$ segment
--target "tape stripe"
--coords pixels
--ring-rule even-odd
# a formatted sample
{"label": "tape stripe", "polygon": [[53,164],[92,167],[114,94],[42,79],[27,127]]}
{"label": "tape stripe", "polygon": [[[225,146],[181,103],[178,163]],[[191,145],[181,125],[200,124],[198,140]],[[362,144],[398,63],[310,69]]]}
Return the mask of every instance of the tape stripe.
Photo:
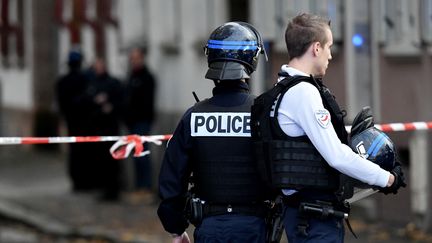
{"label": "tape stripe", "polygon": [[[76,137],[72,136],[70,137],[0,137],[0,145],[6,145],[29,144],[38,144],[61,143],[69,143],[92,142],[106,142],[111,141],[115,142],[127,136],[86,136]],[[422,122],[400,123],[376,124],[375,127],[380,130],[384,132],[408,131],[417,130],[427,130],[432,129],[432,121],[427,122]],[[142,136],[144,141],[146,139],[152,139],[164,141],[169,140],[172,136],[172,134],[167,134],[163,135],[156,135]],[[351,126],[346,126],[346,128],[349,132]]]}
{"label": "tape stripe", "polygon": [[[0,145],[6,145],[29,144],[46,144],[67,143],[72,143],[95,142],[114,142],[128,136],[81,136],[77,137],[71,136],[73,137],[0,137]],[[165,141],[170,139],[172,135],[168,134],[169,135],[159,135],[141,136],[143,140],[156,140]]]}

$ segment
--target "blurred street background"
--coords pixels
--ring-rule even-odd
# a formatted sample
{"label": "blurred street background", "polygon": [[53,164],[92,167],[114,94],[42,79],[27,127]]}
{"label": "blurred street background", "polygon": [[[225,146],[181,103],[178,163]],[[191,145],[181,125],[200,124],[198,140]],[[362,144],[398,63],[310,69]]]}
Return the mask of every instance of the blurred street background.
{"label": "blurred street background", "polygon": [[[284,34],[288,20],[301,12],[310,12],[329,17],[334,37],[331,60],[324,82],[332,91],[340,105],[347,111],[346,123],[350,124],[362,107],[371,105],[376,124],[432,121],[432,0],[201,0],[0,0],[0,137],[109,136],[133,134],[154,135],[172,134],[183,112],[195,102],[192,91],[201,99],[211,96],[212,82],[203,78],[207,68],[203,47],[212,29],[228,21],[245,21],[254,25],[263,36],[268,55],[268,62],[262,57],[250,83],[254,94],[260,94],[274,84],[281,65],[287,62]],[[157,179],[165,145],[144,145],[151,153],[144,162],[129,158],[117,161],[112,160],[108,150],[112,142],[75,146],[67,144],[11,145],[0,144],[0,242],[170,242],[170,236],[165,233],[157,217]],[[360,236],[357,240],[347,231],[346,242],[432,242],[431,141],[431,132],[427,128],[387,133],[395,143],[408,179],[408,186],[396,195],[377,194],[354,204],[350,220],[354,230]]]}

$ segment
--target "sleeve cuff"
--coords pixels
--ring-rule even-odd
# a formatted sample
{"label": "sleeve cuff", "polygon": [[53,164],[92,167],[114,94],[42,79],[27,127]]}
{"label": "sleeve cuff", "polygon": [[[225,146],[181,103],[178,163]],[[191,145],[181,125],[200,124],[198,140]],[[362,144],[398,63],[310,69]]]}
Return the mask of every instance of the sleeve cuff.
{"label": "sleeve cuff", "polygon": [[384,188],[387,187],[388,181],[390,176],[390,172],[386,171],[385,170],[383,174],[382,172],[382,174],[379,178],[377,182],[377,185]]}

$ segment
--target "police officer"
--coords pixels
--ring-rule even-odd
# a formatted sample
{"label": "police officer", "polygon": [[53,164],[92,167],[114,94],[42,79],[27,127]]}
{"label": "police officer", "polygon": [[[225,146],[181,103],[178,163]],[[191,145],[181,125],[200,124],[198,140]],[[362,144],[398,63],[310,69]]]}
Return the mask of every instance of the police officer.
{"label": "police officer", "polygon": [[[344,228],[342,218],[346,217],[347,207],[342,203],[349,193],[341,181],[342,173],[369,185],[386,188],[383,192],[387,193],[391,192],[396,193],[401,186],[405,186],[403,174],[399,164],[395,165],[390,172],[383,169],[376,164],[354,153],[348,145],[348,136],[343,122],[344,112],[340,110],[334,98],[321,81],[332,58],[331,51],[333,41],[329,20],[310,14],[300,14],[291,20],[286,30],[285,36],[289,57],[289,65],[283,65],[279,74],[278,84],[270,91],[265,93],[275,98],[269,102],[258,97],[252,109],[252,136],[260,142],[260,161],[265,161],[267,167],[271,167],[269,182],[279,188],[283,188],[285,208],[284,225],[289,243],[302,242],[344,242]],[[255,116],[255,105],[259,116],[259,102],[268,112],[260,112],[268,117],[269,123]],[[270,127],[270,132],[263,128]]]}
{"label": "police officer", "polygon": [[[222,25],[212,32],[204,49],[208,59],[208,70],[205,77],[214,81],[213,97],[199,102],[186,111],[168,144],[159,175],[159,193],[162,200],[158,209],[158,215],[166,231],[173,235],[173,242],[190,242],[185,230],[191,221],[196,227],[194,234],[195,242],[265,242],[265,220],[266,208],[264,204],[265,192],[253,160],[252,143],[250,137],[250,107],[255,97],[249,94],[248,80],[256,68],[259,55],[265,52],[260,35],[254,27],[244,22],[230,22]],[[194,185],[188,194],[192,195],[186,204],[186,196],[190,182]],[[185,216],[184,208],[190,208],[188,216]]]}

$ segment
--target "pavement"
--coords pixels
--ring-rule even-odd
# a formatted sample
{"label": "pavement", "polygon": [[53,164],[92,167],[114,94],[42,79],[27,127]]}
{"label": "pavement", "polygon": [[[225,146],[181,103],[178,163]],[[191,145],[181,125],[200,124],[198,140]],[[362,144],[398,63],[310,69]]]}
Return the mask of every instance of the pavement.
{"label": "pavement", "polygon": [[38,151],[28,147],[11,147],[0,147],[0,242],[79,242],[119,242],[169,242],[170,236],[165,233],[157,218],[156,210],[158,202],[156,194],[127,191],[123,192],[119,201],[100,201],[98,192],[80,193],[73,193],[66,169],[66,153],[61,151]]}
{"label": "pavement", "polygon": [[[157,217],[156,211],[159,201],[155,193],[140,193],[124,190],[119,201],[109,202],[100,200],[97,193],[72,193],[66,170],[66,154],[63,150],[49,151],[41,151],[27,145],[21,146],[0,146],[0,242],[11,243],[27,243],[40,242],[44,243],[59,242],[65,243],[74,242],[84,243],[89,242],[99,243],[110,242],[140,243],[149,242],[171,242],[171,238],[163,229]],[[409,209],[409,191],[405,190],[395,196],[375,195],[359,204],[354,206],[350,222],[360,239],[355,239],[348,230],[346,234],[346,242],[432,242],[432,237],[417,229],[411,221],[413,217]],[[189,227],[188,232],[192,236],[193,227]],[[287,242],[285,238],[281,242]]]}

